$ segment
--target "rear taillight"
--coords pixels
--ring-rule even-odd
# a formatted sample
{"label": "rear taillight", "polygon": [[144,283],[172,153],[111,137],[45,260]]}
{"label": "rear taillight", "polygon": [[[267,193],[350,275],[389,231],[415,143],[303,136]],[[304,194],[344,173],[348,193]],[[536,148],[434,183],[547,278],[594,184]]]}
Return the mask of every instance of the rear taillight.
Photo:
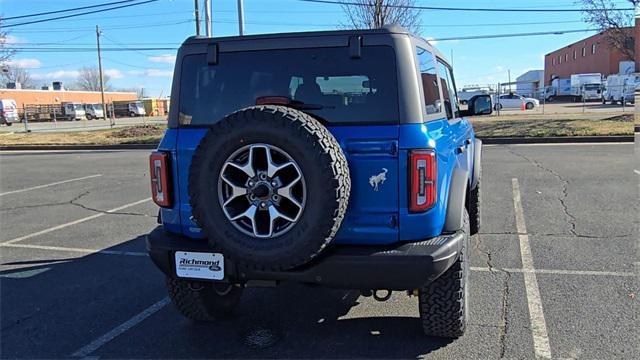
{"label": "rear taillight", "polygon": [[434,150],[415,150],[410,153],[409,163],[411,183],[410,204],[409,208],[411,212],[422,212],[432,207],[436,201],[436,182],[437,177],[436,158]]}
{"label": "rear taillight", "polygon": [[164,152],[153,152],[150,157],[150,172],[152,196],[154,202],[161,207],[171,207],[171,190],[169,173],[170,171],[169,154]]}

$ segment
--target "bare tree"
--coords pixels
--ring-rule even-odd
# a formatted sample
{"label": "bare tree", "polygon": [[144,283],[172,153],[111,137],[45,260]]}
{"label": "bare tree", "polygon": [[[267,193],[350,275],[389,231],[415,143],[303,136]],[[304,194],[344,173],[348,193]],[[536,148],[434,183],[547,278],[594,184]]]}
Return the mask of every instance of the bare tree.
{"label": "bare tree", "polygon": [[126,92],[135,92],[137,96],[138,99],[141,99],[146,96],[145,95],[144,88],[142,87],[133,87],[129,88],[122,88],[117,90],[117,91]]}
{"label": "bare tree", "polygon": [[[97,67],[84,67],[80,69],[77,80],[75,86],[81,90],[90,91],[100,91],[100,73]],[[110,90],[110,76],[103,73],[103,82],[105,91]]]}
{"label": "bare tree", "polygon": [[5,45],[7,45],[8,33],[3,29],[3,25],[4,21],[2,17],[0,17],[0,64],[4,64],[13,55],[15,51],[10,49]]}
{"label": "bare tree", "polygon": [[341,2],[342,8],[346,15],[348,24],[344,24],[344,27],[359,29],[373,29],[382,27],[389,24],[397,24],[416,34],[421,34],[421,10],[414,8],[415,4],[415,0],[345,0]]}
{"label": "bare tree", "polygon": [[3,65],[2,72],[2,78],[5,83],[10,82],[21,83],[22,88],[26,89],[35,88],[35,83],[26,69],[17,65],[13,65],[10,63]]}
{"label": "bare tree", "polygon": [[[613,47],[618,50],[626,57],[630,60],[634,59],[634,33],[633,35],[634,12],[627,10],[618,10],[621,8],[612,0],[579,0],[583,8],[583,19],[587,22],[597,27],[600,31],[604,32],[608,42]],[[640,0],[625,0],[636,9],[640,3]],[[640,42],[640,39],[635,40]]]}

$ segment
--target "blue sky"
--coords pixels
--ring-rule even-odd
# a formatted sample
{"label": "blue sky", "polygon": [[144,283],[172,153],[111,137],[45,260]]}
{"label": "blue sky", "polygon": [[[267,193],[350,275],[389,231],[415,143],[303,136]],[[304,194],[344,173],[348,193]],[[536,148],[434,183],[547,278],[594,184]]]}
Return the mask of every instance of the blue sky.
{"label": "blue sky", "polygon": [[[193,18],[193,0],[161,0],[154,3],[56,21],[10,28],[9,42],[14,46],[43,47],[71,46],[85,48],[95,47],[95,24],[103,28],[102,47],[176,47],[187,37],[196,33]],[[458,87],[470,84],[489,84],[507,80],[507,71],[511,70],[512,79],[530,69],[542,69],[544,54],[595,33],[583,32],[570,34],[478,40],[440,41],[435,46],[449,59],[453,51],[454,69]],[[439,38],[478,35],[586,29],[591,27],[582,22],[580,13],[490,13],[468,12],[422,11],[422,36],[426,38]],[[250,34],[334,29],[346,20],[341,9],[338,5],[305,3],[295,0],[245,0],[245,33]],[[108,52],[103,54],[103,64],[114,88],[144,87],[146,94],[152,96],[169,95],[175,51],[144,51]],[[79,67],[97,65],[96,51],[78,52],[39,52],[23,51],[16,54],[13,61],[28,68],[39,85],[56,80],[72,83]],[[545,0],[527,1],[477,0],[473,1],[417,0],[419,5],[461,7],[523,8],[578,8],[574,0]],[[5,17],[95,4],[112,0],[55,1],[51,0],[0,0],[0,14]],[[238,30],[235,0],[213,0],[214,36],[236,35]],[[623,0],[615,0],[620,4],[626,5]]]}

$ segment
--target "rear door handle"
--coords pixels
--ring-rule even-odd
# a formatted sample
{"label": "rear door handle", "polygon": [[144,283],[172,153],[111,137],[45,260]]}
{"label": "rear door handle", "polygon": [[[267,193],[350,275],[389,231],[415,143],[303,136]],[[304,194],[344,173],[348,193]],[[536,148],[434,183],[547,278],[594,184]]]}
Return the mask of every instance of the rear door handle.
{"label": "rear door handle", "polygon": [[465,152],[466,148],[465,146],[460,146],[456,149],[458,154],[461,154]]}

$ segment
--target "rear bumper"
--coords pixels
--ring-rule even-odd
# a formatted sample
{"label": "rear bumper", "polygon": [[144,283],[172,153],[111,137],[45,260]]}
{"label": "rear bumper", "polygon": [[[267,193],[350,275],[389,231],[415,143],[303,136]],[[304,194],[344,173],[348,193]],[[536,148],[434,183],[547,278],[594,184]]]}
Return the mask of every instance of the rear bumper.
{"label": "rear bumper", "polygon": [[[450,235],[446,235],[418,242],[403,243],[392,246],[332,246],[327,249],[316,259],[301,267],[285,271],[268,271],[245,268],[235,265],[229,260],[225,260],[225,281],[236,282],[245,282],[250,280],[273,281],[290,281],[320,285],[337,288],[356,289],[375,289],[408,290],[418,288],[434,280],[447,270],[457,258],[463,243],[464,233],[458,232]],[[176,251],[207,252],[214,252],[206,241],[196,241],[176,234],[165,232],[161,225],[147,235],[147,246],[150,257],[160,270],[170,277],[176,277],[174,260]]]}

